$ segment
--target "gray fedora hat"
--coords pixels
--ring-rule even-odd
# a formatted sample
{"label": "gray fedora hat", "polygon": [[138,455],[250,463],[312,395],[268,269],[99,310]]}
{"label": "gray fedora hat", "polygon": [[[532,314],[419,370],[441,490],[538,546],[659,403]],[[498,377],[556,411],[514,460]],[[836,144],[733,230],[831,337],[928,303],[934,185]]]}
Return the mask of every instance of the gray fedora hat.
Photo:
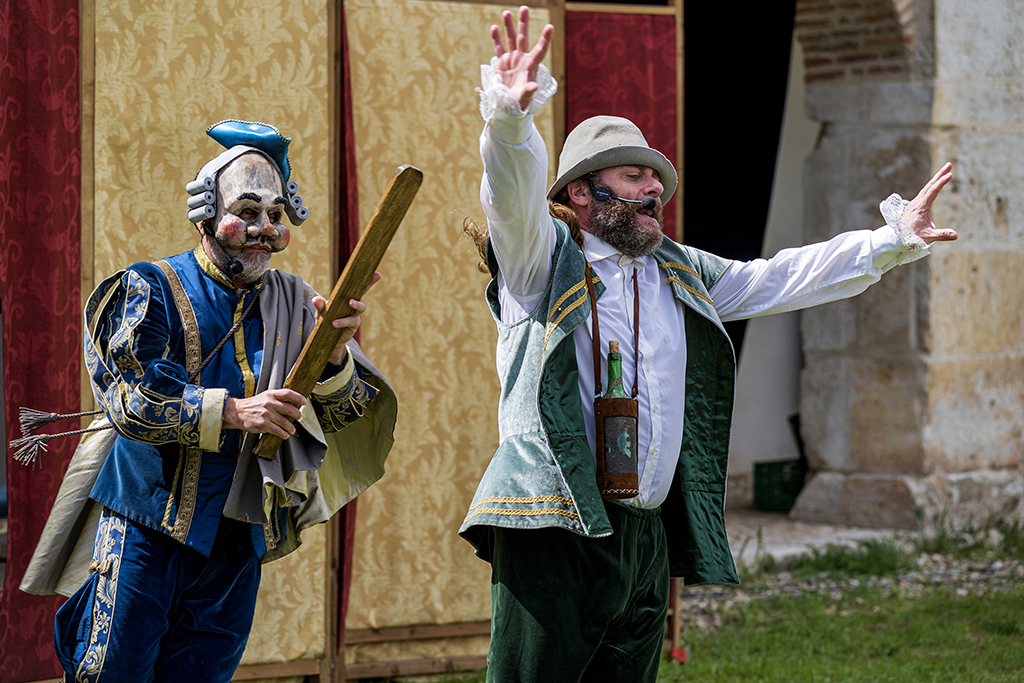
{"label": "gray fedora hat", "polygon": [[638,165],[652,168],[658,173],[664,189],[661,196],[662,204],[667,203],[675,191],[678,181],[677,174],[673,166],[662,153],[650,147],[639,128],[628,119],[611,116],[597,116],[587,119],[574,128],[566,138],[559,160],[557,178],[546,196],[551,199],[570,182],[589,173],[610,167],[624,165]]}

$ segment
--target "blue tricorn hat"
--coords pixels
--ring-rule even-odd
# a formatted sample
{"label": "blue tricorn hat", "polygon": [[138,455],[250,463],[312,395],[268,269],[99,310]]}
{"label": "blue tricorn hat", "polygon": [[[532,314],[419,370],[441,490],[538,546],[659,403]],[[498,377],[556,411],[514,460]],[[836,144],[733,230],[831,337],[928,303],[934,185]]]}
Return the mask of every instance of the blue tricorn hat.
{"label": "blue tricorn hat", "polygon": [[240,145],[256,148],[264,152],[278,167],[281,173],[283,182],[287,182],[290,176],[290,167],[288,155],[288,149],[291,139],[282,135],[276,127],[266,123],[227,119],[214,124],[207,129],[207,134],[228,149]]}

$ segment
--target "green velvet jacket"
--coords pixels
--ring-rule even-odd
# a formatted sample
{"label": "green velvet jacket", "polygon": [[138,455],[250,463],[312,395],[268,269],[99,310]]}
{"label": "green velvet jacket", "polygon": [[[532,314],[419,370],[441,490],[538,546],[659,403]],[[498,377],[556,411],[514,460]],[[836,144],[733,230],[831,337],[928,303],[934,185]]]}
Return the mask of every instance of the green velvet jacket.
{"label": "green velvet jacket", "polygon": [[[560,527],[588,537],[607,536],[613,532],[597,488],[594,456],[587,440],[581,404],[573,331],[588,318],[591,307],[584,280],[585,258],[564,224],[556,220],[557,238],[551,277],[541,300],[528,317],[509,325],[501,322],[498,299],[497,264],[492,254],[489,259],[492,278],[485,295],[498,328],[497,367],[502,388],[499,405],[499,446],[481,480],[460,532],[488,562],[492,527],[523,528]],[[667,531],[671,576],[683,578],[687,584],[738,582],[725,528],[724,509],[736,367],[734,352],[708,292],[729,266],[727,260],[666,240],[654,255],[679,304],[684,307],[687,350],[685,421],[682,445],[672,489],[660,512]],[[595,296],[600,299],[606,287],[599,280],[595,282]]]}

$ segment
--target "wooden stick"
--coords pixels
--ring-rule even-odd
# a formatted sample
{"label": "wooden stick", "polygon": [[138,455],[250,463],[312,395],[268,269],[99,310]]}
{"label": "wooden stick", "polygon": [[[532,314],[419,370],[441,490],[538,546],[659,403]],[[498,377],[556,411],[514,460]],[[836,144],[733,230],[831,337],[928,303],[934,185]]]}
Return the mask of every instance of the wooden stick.
{"label": "wooden stick", "polygon": [[[285,387],[293,390],[308,398],[311,394],[341,336],[342,330],[330,324],[336,319],[352,315],[353,311],[349,304],[352,299],[360,299],[365,293],[380,262],[422,182],[422,172],[416,167],[404,165],[398,168],[362,234],[335,286],[323,313],[314,327],[285,383]],[[274,459],[282,442],[276,435],[264,433],[254,450],[261,458]]]}

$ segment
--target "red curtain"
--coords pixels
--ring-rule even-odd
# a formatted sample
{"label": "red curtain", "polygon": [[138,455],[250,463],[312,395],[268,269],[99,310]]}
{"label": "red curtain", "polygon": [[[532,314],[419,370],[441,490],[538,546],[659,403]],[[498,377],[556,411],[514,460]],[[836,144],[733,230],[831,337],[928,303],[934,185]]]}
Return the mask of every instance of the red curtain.
{"label": "red curtain", "polygon": [[[566,76],[567,130],[571,131],[581,121],[594,115],[614,115],[630,119],[641,129],[650,145],[663,153],[679,169],[677,137],[677,73],[675,20],[673,16],[579,12],[566,12]],[[665,233],[670,236],[678,236],[673,198],[665,210]]]}
{"label": "red curtain", "polygon": [[[76,412],[80,403],[81,310],[80,188],[81,172],[79,65],[79,0],[0,0],[0,259],[0,301],[3,317],[4,383],[7,437],[19,437],[18,408],[24,406],[56,412]],[[60,670],[53,652],[53,615],[64,598],[30,596],[17,589],[78,439],[53,440],[34,470],[12,460],[12,451],[7,449],[8,495],[8,556],[0,608],[0,681],[18,683],[58,676]]]}
{"label": "red curtain", "polygon": [[[339,185],[337,189],[339,200],[339,228],[338,253],[339,275],[358,241],[361,230],[359,219],[355,143],[352,113],[351,82],[344,8],[343,3],[340,7],[341,66],[342,70],[339,97],[339,119],[336,123],[340,132]],[[344,641],[345,620],[349,599],[353,556],[357,500],[353,500],[338,513],[342,522],[342,562],[339,574],[340,587],[339,593],[339,647]]]}

